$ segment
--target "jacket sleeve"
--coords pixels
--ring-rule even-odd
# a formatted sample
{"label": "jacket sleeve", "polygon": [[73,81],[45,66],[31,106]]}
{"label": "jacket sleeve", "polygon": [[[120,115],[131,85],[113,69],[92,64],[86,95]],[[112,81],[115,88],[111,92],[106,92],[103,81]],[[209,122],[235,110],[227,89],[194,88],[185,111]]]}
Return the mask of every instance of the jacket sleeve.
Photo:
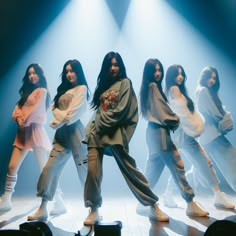
{"label": "jacket sleeve", "polygon": [[113,128],[118,126],[124,122],[129,111],[132,97],[132,90],[131,83],[129,79],[124,79],[121,84],[119,92],[119,100],[117,105],[115,109],[111,109],[106,111],[103,111],[102,107],[100,105],[98,113],[100,117],[95,119],[95,125],[96,129],[98,132],[102,132],[113,127]]}
{"label": "jacket sleeve", "polygon": [[18,106],[16,106],[16,109],[13,114],[13,118],[16,119],[19,117],[23,118],[25,122],[24,126],[28,126],[33,123],[44,123],[46,120],[46,104],[45,106],[46,101],[47,93],[46,89],[42,88],[36,88],[30,95],[25,103],[20,110]]}
{"label": "jacket sleeve", "polygon": [[174,129],[178,127],[179,123],[179,118],[171,109],[168,104],[164,99],[155,83],[151,83],[153,84],[150,84],[149,93],[149,104],[150,108],[149,108],[152,115],[154,117],[158,120],[160,120],[161,124],[163,124],[169,126],[170,129]]}
{"label": "jacket sleeve", "polygon": [[218,123],[219,121],[223,119],[223,115],[220,113],[211,96],[207,88],[201,88],[201,89],[198,93],[198,107],[201,112],[206,114],[210,116]]}
{"label": "jacket sleeve", "polygon": [[73,95],[72,99],[67,109],[65,110],[61,110],[57,108],[54,108],[53,110],[54,120],[50,122],[51,127],[56,128],[58,128],[65,124],[69,125],[75,122],[79,119],[80,119],[82,114],[85,112],[87,105],[87,87],[85,86],[79,86]]}
{"label": "jacket sleeve", "polygon": [[21,108],[20,109],[18,105],[16,105],[13,112],[12,117],[15,122],[17,122],[17,120],[18,118],[23,119],[24,119],[24,115]]}
{"label": "jacket sleeve", "polygon": [[170,100],[170,105],[174,112],[179,116],[180,120],[181,126],[185,132],[189,135],[193,137],[198,137],[204,130],[204,119],[201,114],[197,111],[195,110],[193,113],[188,109],[186,99],[181,95],[180,97],[176,98]]}

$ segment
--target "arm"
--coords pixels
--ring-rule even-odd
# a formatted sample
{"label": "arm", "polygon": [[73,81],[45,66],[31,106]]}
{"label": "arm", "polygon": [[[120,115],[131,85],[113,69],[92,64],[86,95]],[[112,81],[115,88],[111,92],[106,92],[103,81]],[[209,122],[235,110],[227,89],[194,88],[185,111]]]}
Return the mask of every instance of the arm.
{"label": "arm", "polygon": [[44,123],[46,119],[46,107],[45,105],[46,101],[47,93],[46,89],[42,88],[37,88],[30,94],[27,100],[21,109],[17,106],[16,105],[16,109],[13,114],[14,120],[15,118],[18,122],[20,118],[21,119],[25,122],[21,125],[23,126],[28,126],[33,123]]}
{"label": "arm", "polygon": [[177,86],[172,86],[170,90],[170,95],[172,99],[170,99],[170,105],[174,112],[179,116],[180,120],[181,126],[185,132],[189,135],[193,137],[198,137],[204,130],[204,120],[201,114],[196,110],[192,113],[188,108],[187,105],[187,101]]}
{"label": "arm", "polygon": [[150,111],[153,117],[154,117],[158,120],[160,120],[161,124],[162,124],[166,125],[170,127],[170,129],[174,129],[178,127],[179,123],[179,118],[171,109],[160,93],[160,92],[156,84],[155,83],[151,83],[150,85],[149,92],[149,101]]}
{"label": "arm", "polygon": [[223,119],[223,115],[220,113],[211,96],[207,88],[201,88],[201,89],[198,93],[198,107],[201,112],[206,114],[210,116],[218,123],[219,121]]}
{"label": "arm", "polygon": [[72,99],[67,109],[63,110],[58,109],[60,108],[55,108],[54,107],[53,112],[55,119],[49,123],[52,128],[58,128],[64,125],[65,124],[69,125],[73,123],[79,119],[86,109],[87,101],[87,87],[83,85],[81,86],[77,86],[74,90],[73,94],[71,95]]}
{"label": "arm", "polygon": [[24,124],[25,122],[23,113],[21,109],[18,105],[16,105],[12,115],[13,120],[16,122],[19,127],[24,127]]}

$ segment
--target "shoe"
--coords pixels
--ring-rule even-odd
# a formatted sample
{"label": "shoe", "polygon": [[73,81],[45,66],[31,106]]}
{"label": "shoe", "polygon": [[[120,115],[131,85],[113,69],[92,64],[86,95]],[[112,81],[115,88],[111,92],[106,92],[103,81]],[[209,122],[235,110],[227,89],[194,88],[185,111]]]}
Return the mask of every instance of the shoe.
{"label": "shoe", "polygon": [[199,206],[196,202],[193,201],[189,203],[188,204],[186,211],[186,215],[193,217],[203,217],[209,215],[209,213],[210,212],[206,211]]}
{"label": "shoe", "polygon": [[48,217],[48,212],[46,208],[42,209],[41,206],[33,215],[29,215],[27,218],[28,221],[36,221],[34,220],[43,221],[47,221]]}
{"label": "shoe", "polygon": [[86,219],[85,218],[84,225],[87,226],[94,225],[95,223],[99,221],[100,218],[98,213],[98,209],[94,209],[94,210],[91,209],[89,214]]}
{"label": "shoe", "polygon": [[163,195],[163,201],[165,206],[171,208],[177,208],[178,206],[178,205],[172,195]]}
{"label": "shoe", "polygon": [[55,200],[53,200],[53,204],[51,209],[50,211],[50,215],[56,216],[57,215],[65,214],[67,212],[63,199],[60,197],[62,196],[55,198]]}
{"label": "shoe", "polygon": [[148,217],[149,216],[150,208],[147,206],[141,205],[143,204],[138,203],[137,207],[136,208],[136,213],[142,216],[147,216]]}
{"label": "shoe", "polygon": [[0,200],[0,212],[6,211],[10,211],[12,208],[12,204],[10,199],[6,198],[4,198],[4,194],[3,196]]}
{"label": "shoe", "polygon": [[225,196],[225,193],[224,192],[220,192],[216,194],[215,197],[214,205],[217,207],[228,209],[234,209],[235,207],[235,205],[234,205],[227,200]]}
{"label": "shoe", "polygon": [[150,206],[149,214],[149,218],[150,220],[154,220],[162,222],[167,222],[169,221],[169,217],[163,212],[160,209],[157,204],[152,205],[154,206]]}

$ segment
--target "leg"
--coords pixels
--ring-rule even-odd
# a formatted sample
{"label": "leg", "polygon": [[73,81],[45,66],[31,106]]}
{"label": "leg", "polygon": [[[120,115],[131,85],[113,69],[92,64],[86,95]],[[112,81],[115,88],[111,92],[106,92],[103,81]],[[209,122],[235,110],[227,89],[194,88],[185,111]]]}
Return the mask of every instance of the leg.
{"label": "leg", "polygon": [[[63,200],[61,194],[62,196],[62,192],[59,186],[59,184],[54,195],[52,209],[51,207],[50,214],[51,215],[58,215],[66,213],[66,208]],[[48,158],[48,153],[44,148],[40,147],[34,147],[34,151],[36,159],[38,163],[40,170],[40,174],[47,162]],[[46,205],[46,200],[45,203]]]}
{"label": "leg", "polygon": [[27,217],[29,221],[34,220],[43,220],[47,219],[48,215],[47,206],[49,200],[51,201],[53,198],[56,191],[61,174],[62,171],[65,165],[68,160],[71,152],[59,145],[60,144],[55,143],[53,148],[50,154],[50,156],[39,178],[37,186],[37,196],[38,196],[42,197],[42,201],[40,206],[36,212],[32,215]]}
{"label": "leg", "polygon": [[211,161],[207,156],[207,155],[203,149],[198,143],[195,139],[189,136],[185,135],[185,140],[183,148],[188,152],[189,156],[189,157],[197,170],[206,183],[211,187],[215,195],[215,201],[214,205],[220,207],[229,209],[233,209],[235,206],[228,201],[220,190],[219,185],[219,181],[217,177]]}
{"label": "leg", "polygon": [[101,189],[102,175],[103,177],[102,169],[103,153],[103,149],[92,148],[88,148],[88,172],[85,184],[84,193],[85,207],[98,208],[100,207],[102,203]]}
{"label": "leg", "polygon": [[41,173],[43,169],[47,162],[48,158],[48,153],[44,148],[40,147],[34,147],[33,149],[35,156],[36,159],[40,170],[40,174]]}
{"label": "leg", "polygon": [[175,147],[173,145],[172,150],[173,151],[169,151],[163,152],[163,153],[162,157],[164,162],[165,162],[171,173],[174,181],[176,184],[182,196],[185,200],[187,202],[191,202],[194,197],[194,193],[192,189],[188,183],[186,179],[185,174],[184,165],[181,158],[180,157],[179,153]]}
{"label": "leg", "polygon": [[84,221],[84,225],[92,225],[97,221],[99,220],[98,210],[97,209],[101,206],[102,202],[101,190],[102,174],[103,176],[102,169],[103,153],[103,149],[92,148],[88,148],[88,171],[84,189],[84,195],[85,207],[89,207],[92,209],[91,210],[88,216]]}
{"label": "leg", "polygon": [[170,208],[177,208],[178,206],[178,205],[175,200],[173,196],[174,194],[174,186],[175,188],[174,182],[172,176],[169,176],[165,192],[164,191],[163,197],[164,205]]}
{"label": "leg", "polygon": [[73,154],[73,157],[77,171],[81,185],[84,186],[86,179],[87,175],[87,171],[88,163],[87,156],[83,158],[78,154]]}
{"label": "leg", "polygon": [[158,197],[151,191],[149,184],[146,178],[142,173],[137,167],[135,161],[124,149],[121,145],[112,145],[111,148],[112,152],[121,171],[129,187],[138,200],[145,206],[149,205],[153,205],[158,201]]}
{"label": "leg", "polygon": [[75,125],[74,126],[73,130],[69,130],[71,131],[70,140],[70,144],[74,161],[76,166],[77,172],[82,186],[84,187],[85,181],[86,181],[87,173],[88,160],[87,158],[88,154],[87,147],[86,145],[82,143],[83,137],[84,137],[85,129],[81,122],[77,121]]}
{"label": "leg", "polygon": [[5,188],[5,192],[0,202],[0,211],[6,211],[11,210],[12,206],[11,202],[11,198],[14,191],[14,188],[16,184],[17,178],[17,174],[20,167],[24,159],[28,152],[28,150],[20,149],[16,147],[14,147],[13,150],[8,168],[8,172],[7,174]]}
{"label": "leg", "polygon": [[206,183],[212,188],[217,185],[218,187],[219,181],[213,168],[211,164],[211,161],[207,156],[204,150],[194,138],[189,136],[185,134],[184,139],[184,143],[182,148],[185,153],[187,154],[189,159],[197,170],[197,172],[201,174],[201,177],[204,181]]}
{"label": "leg", "polygon": [[161,157],[157,154],[152,154],[154,155],[150,155],[146,163],[145,170],[144,174],[148,181],[151,188],[152,189],[154,188],[160,177],[162,172],[163,172],[165,165],[165,164]]}
{"label": "leg", "polygon": [[186,179],[185,174],[184,165],[180,157],[178,152],[175,147],[174,145],[172,149],[173,153],[169,151],[168,152],[164,152],[163,159],[170,170],[173,178],[175,182],[181,193],[182,197],[186,200],[187,204],[186,214],[189,216],[206,216],[210,213],[204,210],[193,201],[194,194],[192,189],[189,185]]}
{"label": "leg", "polygon": [[226,180],[234,191],[236,192],[236,177],[235,173],[236,163],[236,150],[230,142],[222,135],[215,139],[205,146],[204,147],[206,151],[209,155],[215,162]]}
{"label": "leg", "polygon": [[39,178],[37,186],[37,196],[39,196],[50,201],[52,200],[58,186],[58,184],[60,177],[65,165],[67,162],[70,156],[71,152],[58,144],[54,144],[54,146],[50,154],[50,156]]}
{"label": "leg", "polygon": [[169,217],[161,211],[156,203],[158,201],[158,197],[151,191],[149,184],[146,178],[142,173],[137,167],[135,161],[127,152],[121,145],[113,145],[112,147],[111,145],[111,150],[120,169],[130,189],[138,200],[141,203],[145,206],[150,206],[150,210],[148,215],[150,219],[156,220],[159,221],[169,221]]}

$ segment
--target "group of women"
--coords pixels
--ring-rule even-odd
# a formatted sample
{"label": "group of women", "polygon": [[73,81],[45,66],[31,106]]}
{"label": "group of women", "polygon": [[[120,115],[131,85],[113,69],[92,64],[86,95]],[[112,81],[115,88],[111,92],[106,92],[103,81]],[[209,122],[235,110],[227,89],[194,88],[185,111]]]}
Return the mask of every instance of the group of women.
{"label": "group of women", "polygon": [[[135,159],[129,155],[129,143],[139,120],[138,103],[131,81],[127,76],[126,69],[122,58],[118,52],[110,52],[105,55],[97,80],[97,84],[90,104],[94,112],[85,128],[81,122],[80,118],[86,110],[90,92],[81,64],[78,60],[70,60],[65,63],[61,75],[61,83],[57,89],[57,93],[53,100],[52,111],[54,118],[49,124],[55,131],[52,148],[45,130],[43,126],[46,121],[46,112],[50,102],[46,79],[40,64],[29,65],[23,78],[23,84],[19,91],[20,97],[13,113],[13,118],[18,126],[17,133],[6,179],[5,192],[0,201],[0,211],[11,210],[12,206],[11,199],[17,179],[17,173],[23,160],[30,150],[34,151],[41,171],[37,186],[37,196],[41,197],[41,203],[36,212],[29,216],[27,220],[45,220],[49,217],[48,208],[48,201],[55,200],[50,214],[58,215],[66,212],[66,208],[61,197],[59,182],[62,171],[69,158],[73,156],[81,184],[84,188],[84,203],[90,210],[83,225],[92,225],[100,219],[98,209],[102,204],[101,185],[103,172],[102,167],[104,154],[113,156],[117,163],[126,181],[128,186],[139,202],[137,209],[137,213],[158,221],[168,221],[169,217],[160,209],[158,198],[152,189],[158,181],[165,166],[169,168],[173,179],[187,205],[186,214],[190,216],[208,216],[208,212],[200,207],[193,199],[195,195],[193,190],[186,179],[184,165],[178,150],[184,150],[192,164],[201,178],[215,193],[215,206],[230,209],[234,208],[234,204],[229,202],[219,188],[219,182],[211,161],[213,159],[234,191],[236,191],[236,175],[232,172],[236,166],[236,150],[225,136],[233,127],[233,122],[230,112],[225,109],[218,95],[220,84],[218,73],[216,69],[209,66],[203,69],[198,83],[196,105],[189,96],[186,87],[186,75],[184,69],[181,65],[173,65],[168,68],[165,78],[165,93],[162,87],[164,76],[163,64],[157,59],[150,59],[145,63],[140,92],[140,107],[142,116],[148,121],[146,132],[146,141],[149,151],[144,174],[137,168]],[[48,150],[51,150],[48,158]],[[201,146],[197,139],[200,139]]]}

